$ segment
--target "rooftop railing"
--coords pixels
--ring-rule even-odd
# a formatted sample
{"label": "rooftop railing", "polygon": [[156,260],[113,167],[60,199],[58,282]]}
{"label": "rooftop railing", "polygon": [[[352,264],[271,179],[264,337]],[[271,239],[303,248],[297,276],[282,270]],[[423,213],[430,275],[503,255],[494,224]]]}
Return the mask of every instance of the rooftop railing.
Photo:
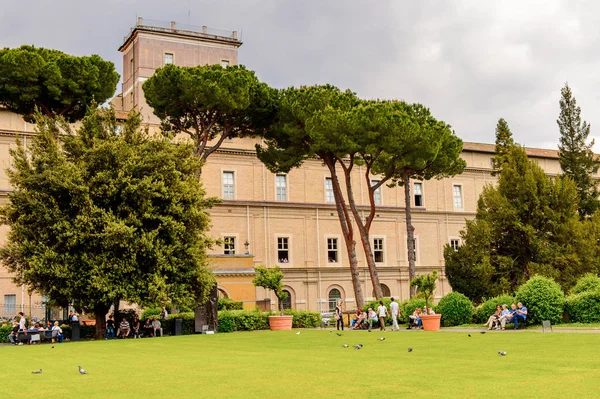
{"label": "rooftop railing", "polygon": [[175,32],[188,32],[231,39],[236,40],[240,40],[237,35],[237,31],[233,31],[210,28],[206,26],[199,26],[177,23],[174,21],[169,22],[156,20],[144,19],[142,17],[138,17],[137,22],[135,27],[130,28],[130,32],[124,37],[124,43],[134,29],[140,27]]}

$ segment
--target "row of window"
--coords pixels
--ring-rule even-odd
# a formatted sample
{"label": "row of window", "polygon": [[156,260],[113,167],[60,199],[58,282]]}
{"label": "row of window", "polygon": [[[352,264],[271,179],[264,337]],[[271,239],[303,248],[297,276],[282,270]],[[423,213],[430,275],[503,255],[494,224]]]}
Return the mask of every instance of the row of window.
{"label": "row of window", "polygon": [[[174,62],[174,57],[173,53],[165,53],[164,56],[164,65],[173,64]],[[230,65],[229,60],[221,60],[220,65],[224,68]]]}
{"label": "row of window", "polygon": [[[235,199],[235,180],[233,171],[224,171],[222,174],[223,199]],[[278,174],[275,177],[276,201],[287,201],[287,176]],[[423,184],[416,181],[413,185],[413,190],[414,206],[419,207],[424,207],[423,190]],[[453,205],[455,209],[463,209],[462,185],[453,185]],[[325,202],[330,203],[335,203],[335,200],[332,179],[326,176],[325,181]],[[374,191],[374,199],[375,205],[382,205],[381,186]],[[372,180],[371,184],[374,186],[379,183],[379,180]]]}
{"label": "row of window", "polygon": [[[277,237],[277,255],[278,263],[290,263],[290,256],[289,237]],[[329,237],[326,239],[327,259],[328,264],[338,263],[340,259],[338,238]],[[374,259],[376,263],[383,263],[385,260],[384,238],[373,238],[373,249]],[[236,236],[225,236],[223,239],[223,249],[225,255],[236,255]],[[450,239],[450,246],[457,251],[460,244],[460,239]],[[418,260],[417,247],[417,237],[413,241],[413,252],[415,260]]]}
{"label": "row of window", "polygon": [[4,315],[11,315],[16,314],[16,295],[14,294],[7,294],[5,295],[4,296],[4,302],[3,307]]}

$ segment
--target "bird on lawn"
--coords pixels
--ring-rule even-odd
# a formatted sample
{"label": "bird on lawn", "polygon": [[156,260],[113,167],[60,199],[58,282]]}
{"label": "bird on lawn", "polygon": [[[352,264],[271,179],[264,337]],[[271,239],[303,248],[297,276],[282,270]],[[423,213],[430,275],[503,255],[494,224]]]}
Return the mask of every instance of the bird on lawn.
{"label": "bird on lawn", "polygon": [[471,334],[468,334],[468,337],[471,337]]}
{"label": "bird on lawn", "polygon": [[409,347],[408,350],[408,352],[412,352],[413,350],[413,348]]}
{"label": "bird on lawn", "polygon": [[363,346],[362,344],[359,344],[355,346],[354,349],[357,350],[361,349]]}
{"label": "bird on lawn", "polygon": [[484,331],[479,332],[482,334],[483,334],[487,333]]}
{"label": "bird on lawn", "polygon": [[341,333],[337,333],[336,332],[337,336],[342,336],[342,334]]}
{"label": "bird on lawn", "polygon": [[79,372],[79,373],[83,375],[85,374],[89,374],[80,366],[78,366]]}
{"label": "bird on lawn", "polygon": [[499,352],[498,350],[498,354],[502,356],[506,356],[507,353],[504,351],[500,350]]}
{"label": "bird on lawn", "polygon": [[42,370],[41,367],[39,371],[32,371],[32,374],[41,374],[42,372]]}
{"label": "bird on lawn", "polygon": [[343,344],[344,349],[345,348],[348,348],[348,345],[347,344]]}
{"label": "bird on lawn", "polygon": [[50,348],[54,349],[54,345]]}
{"label": "bird on lawn", "polygon": [[296,335],[300,335],[300,332],[297,332]]}
{"label": "bird on lawn", "polygon": [[381,337],[377,339],[380,341],[384,341],[385,339],[385,337]]}

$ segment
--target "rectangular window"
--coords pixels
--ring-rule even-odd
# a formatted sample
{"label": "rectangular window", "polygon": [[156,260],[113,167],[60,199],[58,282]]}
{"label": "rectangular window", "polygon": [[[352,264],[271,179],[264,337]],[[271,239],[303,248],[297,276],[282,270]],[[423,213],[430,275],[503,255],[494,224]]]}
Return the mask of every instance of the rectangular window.
{"label": "rectangular window", "polygon": [[327,248],[328,262],[331,263],[337,263],[338,261],[338,242],[337,238],[327,238]]}
{"label": "rectangular window", "polygon": [[276,197],[277,201],[286,201],[287,199],[287,182],[286,175],[276,175]]}
{"label": "rectangular window", "polygon": [[134,64],[134,60],[132,56],[132,59],[130,61],[130,69],[132,79],[134,75],[134,68],[135,70]]}
{"label": "rectangular window", "polygon": [[223,241],[224,243],[224,254],[227,255],[235,255],[235,237],[230,236],[228,237],[224,237]]}
{"label": "rectangular window", "polygon": [[373,243],[374,259],[376,263],[380,263],[384,262],[384,242],[383,238],[374,238]]}
{"label": "rectangular window", "polygon": [[332,179],[328,177],[328,178],[325,179],[325,196],[326,202],[330,203],[334,203],[335,202]]}
{"label": "rectangular window", "polygon": [[493,168],[494,168],[494,158],[492,158],[494,157],[490,158],[490,167]]}
{"label": "rectangular window", "polygon": [[417,247],[417,240],[418,239],[414,238],[412,244],[412,249],[415,262],[417,262],[418,258]]}
{"label": "rectangular window", "polygon": [[171,53],[165,53],[164,60],[164,65],[173,64],[173,54]]}
{"label": "rectangular window", "polygon": [[287,237],[278,237],[277,239],[278,257],[278,262],[281,263],[289,263],[289,238]]}
{"label": "rectangular window", "polygon": [[[375,205],[381,205],[382,201],[381,200],[381,187],[379,187],[374,191],[373,196]],[[380,182],[379,180],[371,180],[371,186],[374,186]]]}
{"label": "rectangular window", "polygon": [[456,251],[457,251],[460,244],[460,243],[459,239],[451,239],[450,242],[450,246]]}
{"label": "rectangular window", "polygon": [[463,207],[462,192],[462,186],[458,185],[454,185],[453,188],[453,204],[455,209],[462,209]]}
{"label": "rectangular window", "polygon": [[414,195],[414,204],[416,207],[420,207],[424,205],[423,204],[422,183],[414,183],[413,187]]}
{"label": "rectangular window", "polygon": [[16,313],[16,295],[12,294],[13,295],[4,295],[4,315],[12,315]]}
{"label": "rectangular window", "polygon": [[221,65],[224,69],[225,68],[229,66],[229,60],[221,60]]}
{"label": "rectangular window", "polygon": [[226,171],[227,172],[223,172],[223,198],[226,199],[233,199],[234,197],[234,172]]}

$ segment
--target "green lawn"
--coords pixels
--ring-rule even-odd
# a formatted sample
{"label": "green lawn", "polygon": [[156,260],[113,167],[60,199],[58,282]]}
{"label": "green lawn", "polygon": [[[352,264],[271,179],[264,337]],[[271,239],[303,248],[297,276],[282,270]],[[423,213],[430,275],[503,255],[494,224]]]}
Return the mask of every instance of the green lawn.
{"label": "green lawn", "polygon": [[[8,397],[114,398],[135,397],[190,398],[317,398],[323,397],[370,398],[405,397],[450,398],[494,398],[498,397],[543,398],[600,398],[600,335],[571,333],[474,333],[442,332],[434,333],[419,331],[385,332],[347,331],[340,337],[326,330],[302,330],[299,336],[295,332],[259,332],[156,338],[152,339],[85,342],[33,346],[1,346],[0,382]],[[82,365],[90,374],[86,376],[78,375],[77,365]],[[31,371],[42,367],[43,375],[32,375]],[[358,343],[365,345],[360,351],[351,348]],[[507,351],[507,357],[498,356],[497,350]],[[376,339],[383,336],[387,339],[382,342]],[[415,348],[410,354],[407,347]]]}

